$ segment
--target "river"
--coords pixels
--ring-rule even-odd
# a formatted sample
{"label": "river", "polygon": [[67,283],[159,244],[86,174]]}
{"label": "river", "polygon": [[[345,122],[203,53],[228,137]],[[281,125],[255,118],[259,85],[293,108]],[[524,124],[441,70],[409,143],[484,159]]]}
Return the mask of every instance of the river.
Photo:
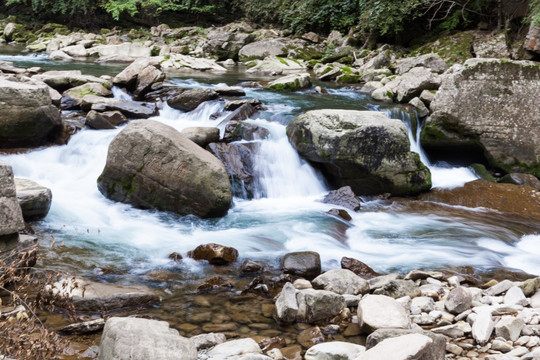
{"label": "river", "polygon": [[[307,250],[320,252],[324,269],[337,268],[343,256],[359,259],[379,272],[397,271],[403,273],[413,269],[460,269],[467,266],[478,272],[508,270],[540,275],[540,247],[539,224],[480,208],[474,209],[421,202],[405,199],[375,200],[366,199],[361,210],[352,214],[352,221],[347,224],[325,213],[334,206],[320,202],[328,188],[320,174],[297,155],[284,133],[286,124],[297,115],[311,109],[331,108],[385,111],[390,117],[402,119],[410,128],[411,149],[420,153],[423,161],[432,170],[434,187],[454,187],[477,178],[467,169],[444,164],[431,164],[417,143],[416,119],[414,112],[401,106],[377,104],[356,89],[319,83],[327,93],[323,95],[311,90],[291,93],[278,93],[244,86],[247,96],[259,98],[267,108],[249,121],[270,130],[269,139],[261,140],[261,149],[256,158],[261,187],[254,200],[235,198],[230,212],[224,218],[203,220],[190,216],[181,217],[170,213],[142,210],[106,199],[97,189],[96,180],[105,165],[108,145],[120,130],[97,130],[84,129],[73,136],[67,145],[46,147],[19,154],[0,155],[1,159],[11,164],[17,177],[29,178],[52,189],[52,207],[46,219],[31,224],[46,245],[53,241],[64,246],[44,251],[40,265],[106,281],[122,283],[148,283],[175,297],[180,286],[205,277],[213,271],[210,267],[185,258],[186,253],[200,244],[212,242],[234,247],[239,251],[240,259],[260,260],[278,268],[280,257],[287,252]],[[214,119],[210,116],[223,110],[224,101],[205,102],[191,113],[184,113],[165,106],[154,119],[180,130],[189,126],[218,126],[222,117]],[[103,66],[87,63],[57,63],[43,57],[9,54],[0,57],[22,67],[41,66],[47,69],[79,68],[86,74],[116,74],[123,66]],[[241,85],[259,78],[248,77],[240,71],[225,75],[177,75],[171,81],[182,87]],[[174,285],[148,281],[143,275],[155,269],[167,270],[178,275]],[[184,261],[178,265],[167,257],[172,251],[184,254]]]}

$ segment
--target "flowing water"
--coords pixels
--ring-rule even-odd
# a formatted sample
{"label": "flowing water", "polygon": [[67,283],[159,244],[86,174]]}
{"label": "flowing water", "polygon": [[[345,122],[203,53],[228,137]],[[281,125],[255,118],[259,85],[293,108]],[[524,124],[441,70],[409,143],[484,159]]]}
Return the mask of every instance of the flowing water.
{"label": "flowing water", "polygon": [[[181,266],[168,259],[170,252],[184,253],[200,244],[212,242],[235,247],[243,259],[260,259],[277,267],[280,256],[291,251],[308,250],[320,252],[324,269],[338,267],[342,256],[358,258],[380,272],[395,271],[403,272],[416,268],[432,269],[453,266],[471,266],[479,270],[514,269],[540,275],[537,259],[540,254],[540,224],[511,218],[483,209],[470,209],[402,200],[368,200],[348,225],[325,213],[334,206],[319,202],[328,189],[321,175],[300,157],[288,141],[285,132],[286,124],[297,115],[311,109],[333,108],[382,111],[405,122],[410,129],[411,149],[417,152],[432,172],[434,187],[454,187],[476,178],[468,169],[429,163],[417,141],[420,127],[413,111],[399,106],[378,105],[353,88],[328,88],[325,95],[307,91],[283,94],[255,88],[245,88],[247,96],[260,98],[267,108],[249,122],[269,129],[270,137],[263,141],[256,157],[261,187],[254,200],[235,198],[233,206],[225,218],[202,220],[192,216],[182,217],[168,213],[135,209],[128,205],[109,201],[97,191],[96,180],[104,167],[109,143],[121,129],[99,131],[84,129],[72,137],[67,145],[37,149],[24,154],[0,155],[1,159],[11,164],[17,177],[32,179],[52,189],[53,201],[49,216],[32,225],[43,238],[66,244],[60,249],[46,252],[44,262],[48,266],[84,275],[102,274],[104,269],[118,269],[108,280],[131,283],[142,281],[140,276],[153,269],[180,269],[186,277],[200,278],[208,267],[187,259]],[[210,117],[223,110],[224,101],[211,101],[203,104],[188,114],[165,106],[154,119],[180,130],[190,126],[219,126],[223,116]],[[182,87],[223,86],[223,82],[237,84],[250,79],[240,73],[209,78],[178,78],[173,81]],[[0,58],[25,66],[60,65],[45,59],[24,57],[20,59],[12,55]],[[118,68],[78,63],[85,73],[114,74]],[[116,92],[116,96],[127,96]]]}

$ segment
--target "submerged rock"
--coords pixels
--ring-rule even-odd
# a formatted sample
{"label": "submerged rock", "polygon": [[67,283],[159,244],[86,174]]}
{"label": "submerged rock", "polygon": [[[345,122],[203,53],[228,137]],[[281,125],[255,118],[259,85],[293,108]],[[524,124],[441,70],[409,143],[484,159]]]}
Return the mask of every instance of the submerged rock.
{"label": "submerged rock", "polygon": [[51,141],[54,141],[62,127],[60,113],[57,108],[53,105],[48,86],[42,83],[29,81],[17,81],[13,78],[0,77],[0,148],[39,146]]}
{"label": "submerged rock", "polygon": [[440,202],[452,205],[460,205],[474,208],[479,207],[489,208],[503,212],[526,217],[530,217],[540,219],[540,191],[534,189],[526,186],[520,186],[511,184],[493,183],[483,179],[479,179],[468,183],[461,187],[452,189],[435,189],[420,196],[419,200]]}
{"label": "submerged rock", "polygon": [[483,151],[494,167],[499,167],[508,172],[525,172],[540,176],[540,118],[538,114],[538,93],[540,93],[540,65],[534,62],[487,59],[468,59],[463,66],[455,65],[444,74],[442,84],[431,105],[432,114],[431,119],[424,127],[421,137],[422,144],[427,151],[438,148],[445,151],[460,148],[466,148],[475,145]]}
{"label": "submerged rock", "polygon": [[337,190],[330,191],[323,199],[323,203],[328,203],[330,204],[342,206],[348,209],[355,211],[359,210],[361,206],[361,200],[355,195],[350,186],[344,186]]}
{"label": "submerged rock", "polygon": [[108,319],[105,325],[101,339],[99,351],[99,360],[140,360],[157,359],[170,360],[174,359],[193,360],[197,360],[197,350],[194,344],[190,340],[179,335],[177,330],[170,328],[168,322],[138,318],[127,318],[113,317]]}
{"label": "submerged rock", "polygon": [[410,151],[410,145],[405,125],[400,120],[390,119],[383,113],[368,111],[334,110],[311,110],[295,118],[287,127],[287,133],[290,140],[301,155],[311,162],[321,167],[328,180],[338,186],[350,186],[355,193],[365,195],[387,193],[395,195],[412,195],[431,189],[431,178],[429,170],[422,164],[418,155]]}
{"label": "submerged rock", "polygon": [[43,218],[48,214],[52,200],[52,193],[50,189],[40,185],[32,180],[24,179],[15,179],[15,183],[17,196],[17,199],[22,210],[24,219],[27,220],[38,220]]}
{"label": "submerged rock", "polygon": [[259,181],[259,174],[256,168],[255,158],[260,148],[260,143],[211,143],[208,148],[216,157],[222,161],[231,179],[233,196],[250,199],[254,197],[262,191]]}
{"label": "submerged rock", "polygon": [[232,198],[230,181],[224,166],[217,158],[188,139],[172,128],[159,122],[147,120],[143,122],[133,122],[123,129],[110,144],[106,165],[98,180],[98,188],[106,196],[114,200],[129,203],[140,208],[153,208],[166,211],[172,211],[182,215],[192,214],[202,217],[222,216],[228,212]]}

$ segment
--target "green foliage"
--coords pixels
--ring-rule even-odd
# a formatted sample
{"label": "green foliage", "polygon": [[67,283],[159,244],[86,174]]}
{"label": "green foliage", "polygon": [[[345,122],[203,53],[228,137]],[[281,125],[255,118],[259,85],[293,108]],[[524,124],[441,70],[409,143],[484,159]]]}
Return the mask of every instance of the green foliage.
{"label": "green foliage", "polygon": [[97,3],[93,0],[31,0],[30,2],[27,0],[7,0],[5,5],[22,4],[26,5],[30,4],[34,12],[45,12],[54,14],[71,15],[78,13],[83,13],[85,14],[96,8]]}
{"label": "green foliage", "polygon": [[527,21],[531,23],[532,25],[536,26],[540,26],[540,0],[530,0],[529,5],[529,13],[527,17]]}
{"label": "green foliage", "polygon": [[413,20],[422,14],[421,10],[421,6],[427,0],[389,0],[385,1],[379,0],[359,0],[359,7],[360,13],[359,22],[360,28],[364,33],[380,35],[396,34],[404,30],[404,24]]}

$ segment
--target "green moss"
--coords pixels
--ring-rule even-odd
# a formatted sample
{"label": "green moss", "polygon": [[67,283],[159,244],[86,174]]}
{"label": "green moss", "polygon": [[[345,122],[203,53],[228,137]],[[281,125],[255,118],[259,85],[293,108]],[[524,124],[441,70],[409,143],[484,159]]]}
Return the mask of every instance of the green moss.
{"label": "green moss", "polygon": [[311,69],[313,69],[314,68],[316,64],[321,63],[321,60],[310,60],[309,62],[308,60],[307,67]]}
{"label": "green moss", "polygon": [[278,61],[286,66],[288,66],[288,64],[286,60],[281,57],[277,57]]}
{"label": "green moss", "polygon": [[478,176],[483,179],[487,180],[491,182],[496,182],[495,178],[492,176],[483,164],[475,163],[470,166],[470,169]]}
{"label": "green moss", "polygon": [[439,54],[447,63],[449,65],[456,63],[462,63],[467,59],[472,57],[471,50],[474,37],[473,33],[470,31],[464,31],[466,32],[461,32],[450,35],[446,33],[441,35],[436,40],[415,48],[409,55],[412,56],[417,56],[433,52]]}
{"label": "green moss", "polygon": [[340,67],[341,70],[343,74],[353,74],[353,70],[351,68],[347,66],[342,66],[344,67]]}
{"label": "green moss", "polygon": [[252,61],[248,63],[245,65],[249,68],[252,68],[256,66],[257,64],[257,62],[256,61]]}
{"label": "green moss", "polygon": [[336,82],[344,84],[359,83],[361,80],[362,75],[352,74],[341,74],[343,75],[338,76],[336,80]]}

